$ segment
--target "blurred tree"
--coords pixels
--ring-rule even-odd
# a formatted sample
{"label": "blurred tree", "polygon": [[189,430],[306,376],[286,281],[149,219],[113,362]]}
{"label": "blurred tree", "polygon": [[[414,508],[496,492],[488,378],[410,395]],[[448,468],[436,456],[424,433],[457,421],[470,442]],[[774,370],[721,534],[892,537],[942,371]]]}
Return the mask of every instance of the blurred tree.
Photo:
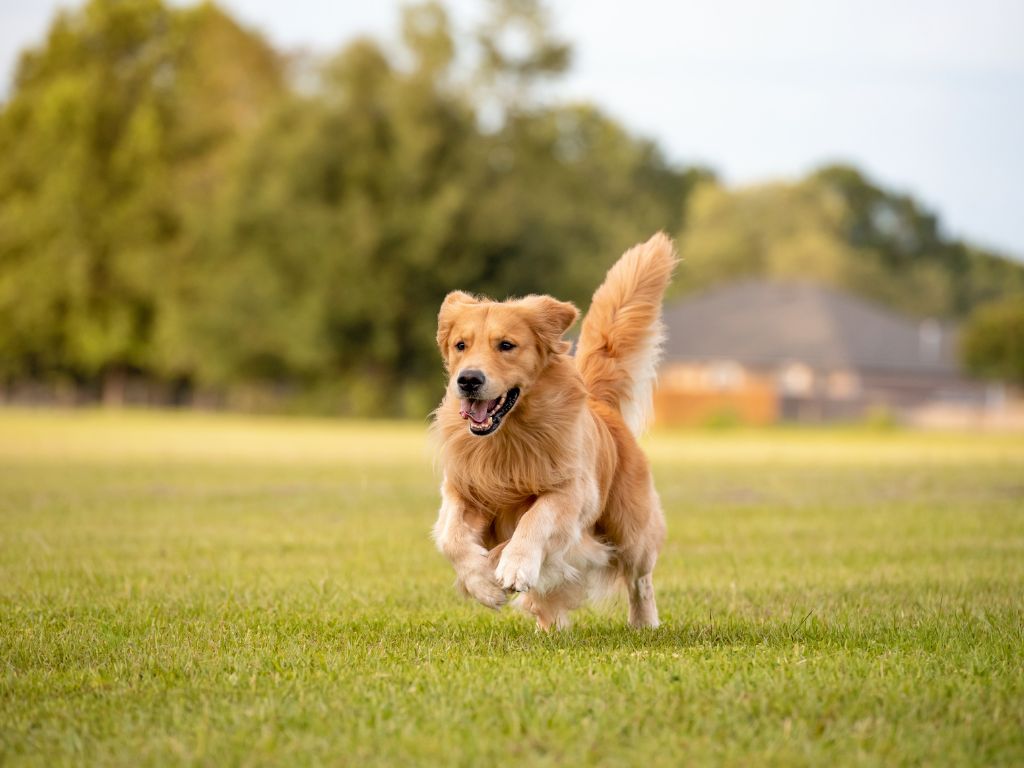
{"label": "blurred tree", "polygon": [[439,2],[424,2],[417,5],[406,6],[402,15],[402,39],[407,49],[415,58],[414,72],[430,81],[444,81],[455,56],[455,43],[452,37],[447,13]]}
{"label": "blurred tree", "polygon": [[675,290],[683,292],[741,276],[758,276],[820,280],[918,316],[959,317],[982,300],[1024,289],[1024,266],[943,237],[934,218],[909,197],[893,194],[873,185],[854,169],[833,165],[800,182],[771,184],[730,191],[715,184],[703,184],[689,200],[688,220],[679,240],[684,263]]}
{"label": "blurred tree", "polygon": [[59,14],[43,47],[22,55],[11,97],[0,115],[0,314],[0,378],[45,377],[58,370],[81,381],[101,380],[108,399],[118,399],[126,371],[151,369],[162,355],[155,343],[159,304],[174,312],[173,280],[188,242],[190,222],[208,204],[217,180],[223,175],[228,147],[282,87],[281,70],[271,49],[209,4],[187,11],[171,11],[158,0],[93,0],[80,10]]}
{"label": "blurred tree", "polygon": [[476,41],[481,53],[476,75],[476,98],[483,106],[485,121],[499,126],[508,114],[535,107],[539,86],[569,70],[571,59],[571,49],[567,42],[558,38],[552,31],[548,10],[541,0],[488,0],[488,11],[476,34]]}
{"label": "blurred tree", "polygon": [[942,235],[937,217],[909,196],[885,190],[869,181],[856,169],[844,166],[828,166],[811,175],[810,181],[840,195],[847,208],[840,234],[863,258],[873,260],[870,272],[884,274],[885,281],[873,288],[869,285],[858,286],[867,294],[875,293],[891,304],[898,304],[916,294],[918,298],[906,307],[917,312],[962,317],[978,304],[997,296],[1024,290],[1024,267],[1008,259],[970,247],[958,240]]}
{"label": "blurred tree", "polygon": [[700,185],[690,200],[687,225],[680,238],[680,248],[684,263],[680,273],[680,289],[686,290],[742,276],[794,277],[807,276],[835,283],[841,282],[844,265],[851,259],[852,248],[838,235],[844,209],[840,201],[807,184],[772,184],[731,191],[712,182]]}
{"label": "blurred tree", "polygon": [[474,163],[479,191],[465,226],[474,258],[464,286],[498,297],[546,291],[585,305],[606,270],[624,249],[660,229],[674,230],[681,226],[682,202],[702,172],[683,172],[669,165],[654,145],[634,138],[592,106],[578,105],[512,114],[499,132],[482,137],[480,161]]}
{"label": "blurred tree", "polygon": [[464,85],[456,82],[451,69],[456,52],[442,8],[431,3],[406,9],[402,23],[410,68],[398,68],[378,45],[364,39],[351,44],[325,68],[319,89],[286,103],[249,144],[216,222],[216,263],[194,317],[198,372],[209,384],[313,387],[329,382],[340,384],[346,410],[393,414],[422,413],[436,402],[441,380],[433,339],[438,304],[456,286],[498,296],[547,290],[584,301],[621,248],[659,228],[676,228],[691,175],[669,167],[652,144],[636,140],[590,107],[517,111],[497,133],[482,133]]}
{"label": "blurred tree", "polygon": [[407,9],[404,24],[415,61],[412,71],[397,70],[377,45],[364,39],[353,43],[325,68],[319,89],[310,96],[293,96],[248,144],[218,215],[212,243],[215,261],[196,314],[200,377],[210,383],[314,384],[317,380],[346,381],[351,410],[366,410],[387,400],[401,413],[403,393],[423,385],[425,356],[432,355],[432,326],[446,271],[458,262],[457,218],[469,203],[465,179],[475,130],[471,112],[442,85],[453,54],[446,20],[436,5]]}
{"label": "blurred tree", "polygon": [[472,71],[439,2],[407,6],[401,21],[402,49],[393,52],[370,40],[355,40],[300,85],[289,87],[279,55],[211,3],[184,9],[155,0],[91,0],[84,8],[57,16],[45,44],[23,56],[9,101],[0,113],[0,383],[63,376],[116,400],[126,374],[208,389],[236,404],[251,393],[324,398],[331,410],[392,415],[421,414],[435,403],[442,383],[433,340],[437,307],[445,292],[457,287],[497,297],[548,291],[583,305],[621,250],[661,229],[681,234],[680,291],[744,275],[815,277],[920,314],[958,316],[984,301],[1024,290],[1024,267],[944,237],[934,217],[909,198],[879,188],[852,168],[829,167],[800,182],[726,191],[705,170],[676,168],[658,149],[588,104],[553,104],[543,86],[567,68],[571,50],[551,30],[541,0],[493,0],[475,39],[479,55]]}
{"label": "blurred tree", "polygon": [[1019,386],[1024,386],[1024,292],[1001,300],[982,305],[972,313],[964,329],[961,339],[961,355],[967,368],[979,376],[1010,382]]}

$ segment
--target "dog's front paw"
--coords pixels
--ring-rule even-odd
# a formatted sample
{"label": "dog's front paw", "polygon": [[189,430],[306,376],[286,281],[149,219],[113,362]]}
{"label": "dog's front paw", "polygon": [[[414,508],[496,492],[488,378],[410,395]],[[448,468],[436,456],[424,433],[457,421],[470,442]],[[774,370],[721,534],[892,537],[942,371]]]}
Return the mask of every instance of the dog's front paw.
{"label": "dog's front paw", "polygon": [[482,604],[493,609],[498,609],[506,602],[507,595],[489,569],[479,569],[467,573],[459,578],[458,585],[465,594]]}
{"label": "dog's front paw", "polygon": [[540,552],[510,545],[505,548],[500,557],[495,573],[498,581],[504,589],[510,589],[519,592],[526,592],[536,586],[539,580],[541,564]]}

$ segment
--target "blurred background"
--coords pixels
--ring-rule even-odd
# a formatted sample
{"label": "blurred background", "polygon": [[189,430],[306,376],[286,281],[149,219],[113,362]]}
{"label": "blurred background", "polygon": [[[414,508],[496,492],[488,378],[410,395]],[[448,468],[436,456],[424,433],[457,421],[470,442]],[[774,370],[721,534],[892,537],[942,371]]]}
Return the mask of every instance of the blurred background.
{"label": "blurred background", "polygon": [[1022,427],[1024,370],[1024,150],[1024,7],[1015,2],[808,2],[684,4],[514,0],[368,4],[253,0],[199,4],[138,0],[1,2],[0,30],[0,401],[15,404],[147,405],[422,418],[436,405],[445,386],[434,341],[437,306],[454,287],[495,297],[548,292],[585,306],[605,271],[625,248],[660,229],[676,237],[683,258],[666,310],[669,337],[656,410],[662,425],[848,421],[970,427]]}

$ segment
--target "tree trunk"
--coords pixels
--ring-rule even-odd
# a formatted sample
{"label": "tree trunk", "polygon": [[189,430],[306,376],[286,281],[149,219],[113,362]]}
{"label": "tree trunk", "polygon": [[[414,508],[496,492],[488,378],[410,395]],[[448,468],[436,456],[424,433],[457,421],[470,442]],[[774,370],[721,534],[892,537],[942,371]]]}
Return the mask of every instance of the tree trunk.
{"label": "tree trunk", "polygon": [[122,407],[125,403],[125,399],[127,383],[127,373],[123,367],[114,367],[107,370],[104,375],[102,387],[102,402],[105,407]]}

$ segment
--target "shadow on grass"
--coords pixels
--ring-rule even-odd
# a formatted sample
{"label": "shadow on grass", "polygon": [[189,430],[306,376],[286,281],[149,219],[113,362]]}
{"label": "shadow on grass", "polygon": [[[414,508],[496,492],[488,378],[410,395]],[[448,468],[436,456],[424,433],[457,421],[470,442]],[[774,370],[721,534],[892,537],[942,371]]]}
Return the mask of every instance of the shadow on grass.
{"label": "shadow on grass", "polygon": [[[467,653],[505,654],[581,649],[596,651],[673,651],[685,648],[716,646],[745,646],[789,644],[809,641],[800,619],[793,625],[734,620],[727,623],[690,623],[667,621],[655,629],[633,629],[622,620],[609,617],[589,617],[566,630],[545,632],[537,630],[527,617],[511,617],[500,621],[472,620],[435,620],[416,625],[389,626],[384,622],[374,624],[381,636],[392,636],[398,645],[413,640],[459,645]],[[359,635],[365,630],[354,628]]]}
{"label": "shadow on grass", "polygon": [[887,653],[891,651],[934,654],[985,646],[1006,660],[1015,656],[1024,641],[1024,624],[1019,608],[980,611],[954,606],[906,612],[900,610],[859,613],[817,613],[807,610],[771,617],[734,614],[678,617],[667,615],[658,629],[638,630],[627,627],[623,616],[584,612],[570,630],[538,632],[529,617],[509,611],[498,614],[465,606],[417,611],[380,609],[347,612],[310,603],[279,610],[280,606],[232,602],[215,605],[188,601],[156,605],[120,600],[104,605],[65,607],[46,606],[18,612],[19,624],[38,627],[47,641],[26,643],[21,636],[8,638],[18,668],[136,658],[138,647],[153,647],[154,657],[171,666],[242,655],[269,661],[282,656],[303,663],[415,662],[435,658],[494,659],[566,653],[615,657],[729,649],[788,651],[795,645],[824,652]]}
{"label": "shadow on grass", "polygon": [[410,643],[461,649],[461,653],[497,656],[579,650],[609,653],[669,653],[687,649],[740,647],[788,648],[798,643],[809,648],[854,649],[883,652],[900,647],[912,647],[917,651],[941,653],[949,647],[993,642],[1008,646],[1024,641],[1020,618],[998,612],[982,617],[960,610],[911,616],[891,614],[862,617],[856,621],[830,617],[818,617],[811,611],[770,619],[732,615],[720,618],[713,616],[701,621],[680,621],[669,618],[657,629],[633,629],[618,617],[588,615],[567,631],[540,632],[525,616],[482,616],[390,622],[377,620],[364,625],[346,623],[344,632],[351,640],[360,637],[382,641],[386,646],[407,647]]}

